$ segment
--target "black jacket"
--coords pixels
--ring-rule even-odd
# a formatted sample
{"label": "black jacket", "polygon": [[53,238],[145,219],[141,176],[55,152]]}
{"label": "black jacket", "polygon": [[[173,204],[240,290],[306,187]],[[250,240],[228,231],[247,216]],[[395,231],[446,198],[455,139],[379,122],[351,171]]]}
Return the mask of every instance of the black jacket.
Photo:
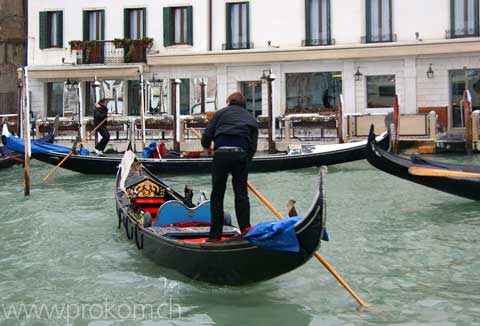
{"label": "black jacket", "polygon": [[[95,106],[94,111],[94,123],[96,127],[99,124],[107,117],[108,113],[108,107],[101,105],[97,103]],[[104,121],[106,122],[102,125],[106,126],[107,125],[107,121]]]}
{"label": "black jacket", "polygon": [[258,127],[257,120],[248,112],[246,108],[236,105],[231,105],[216,112],[212,119],[208,123],[202,136],[201,143],[204,148],[209,148],[213,139],[214,142],[216,138],[223,135],[226,136],[237,136],[247,141],[248,145],[247,153],[251,159],[257,150],[258,134]]}

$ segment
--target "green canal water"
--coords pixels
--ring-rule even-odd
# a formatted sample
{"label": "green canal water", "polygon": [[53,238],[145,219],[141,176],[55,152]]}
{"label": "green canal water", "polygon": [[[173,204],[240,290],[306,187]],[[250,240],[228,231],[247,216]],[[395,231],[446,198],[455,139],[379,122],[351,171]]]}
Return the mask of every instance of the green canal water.
{"label": "green canal water", "polygon": [[[372,308],[359,310],[357,304],[314,258],[299,269],[267,282],[240,288],[214,286],[190,281],[157,266],[144,257],[117,227],[113,196],[114,177],[87,176],[60,170],[46,183],[41,180],[51,167],[33,161],[31,197],[23,197],[22,168],[14,167],[0,172],[0,325],[323,325],[480,325],[480,204],[416,185],[376,170],[364,161],[330,167],[327,181],[329,242],[322,243],[321,253]],[[295,198],[299,214],[308,209],[318,182],[318,168],[250,175],[250,181],[280,210],[285,212],[288,199]],[[187,184],[194,185],[196,192],[210,189],[210,175],[189,176],[165,177],[168,183],[180,190]],[[253,223],[273,219],[272,215],[251,195]],[[448,156],[434,159],[480,164],[480,157],[471,158]],[[230,186],[226,199],[226,208],[233,212],[233,194]]]}

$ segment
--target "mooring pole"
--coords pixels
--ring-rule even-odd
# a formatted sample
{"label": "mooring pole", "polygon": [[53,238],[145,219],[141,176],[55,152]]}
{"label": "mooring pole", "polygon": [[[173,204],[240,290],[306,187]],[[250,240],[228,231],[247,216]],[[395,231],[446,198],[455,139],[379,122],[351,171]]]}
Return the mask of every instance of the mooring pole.
{"label": "mooring pole", "polygon": [[275,153],[276,151],[276,147],[274,139],[275,127],[275,118],[273,115],[273,101],[272,97],[273,87],[273,81],[275,80],[275,76],[270,71],[266,78],[267,82],[267,91],[268,103],[267,101],[268,109],[268,147],[269,153]]}
{"label": "mooring pole", "polygon": [[400,115],[399,110],[398,95],[395,95],[393,107],[394,111],[394,130],[395,128],[393,143],[393,152],[398,155],[399,149],[399,117]]}
{"label": "mooring pole", "polygon": [[206,94],[205,90],[206,84],[203,78],[202,79],[200,84],[201,92],[201,113],[204,114],[205,114],[206,110]]}
{"label": "mooring pole", "polygon": [[471,111],[470,106],[471,108],[471,96],[468,90],[465,90],[464,93],[463,100],[463,104],[464,118],[466,134],[465,135],[465,150],[467,155],[471,155],[472,153],[473,144],[472,137],[472,124]]}
{"label": "mooring pole", "polygon": [[179,141],[180,137],[180,88],[181,80],[176,78],[172,84],[172,95],[171,100],[172,104],[173,126],[173,147],[174,151],[180,152],[180,145]]}
{"label": "mooring pole", "polygon": [[143,73],[140,76],[140,81],[141,101],[140,110],[141,126],[142,146],[142,150],[146,147],[146,143],[145,118],[145,83]]}
{"label": "mooring pole", "polygon": [[31,142],[30,133],[30,116],[29,112],[30,102],[29,90],[28,69],[26,66],[24,69],[25,75],[24,77],[25,81],[24,85],[25,85],[24,91],[25,93],[26,103],[23,108],[23,116],[24,128],[25,132],[24,143],[25,148],[24,149],[24,195],[29,197],[30,193],[30,159],[31,153],[30,140]]}
{"label": "mooring pole", "polygon": [[338,105],[337,114],[337,134],[339,144],[344,143],[343,134],[343,96],[341,95],[340,94],[338,98],[338,102],[337,107]]}

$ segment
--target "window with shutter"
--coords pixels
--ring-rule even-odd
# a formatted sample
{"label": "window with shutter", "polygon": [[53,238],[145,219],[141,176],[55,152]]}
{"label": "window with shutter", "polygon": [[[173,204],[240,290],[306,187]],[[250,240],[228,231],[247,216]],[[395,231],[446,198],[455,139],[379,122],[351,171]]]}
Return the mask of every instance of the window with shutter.
{"label": "window with shutter", "polygon": [[227,42],[225,48],[228,49],[246,49],[250,48],[249,35],[249,2],[242,2],[240,3],[227,3],[227,25],[226,36]]}
{"label": "window with shutter", "polygon": [[171,8],[169,7],[164,7],[163,10],[163,20],[164,42],[164,46],[167,47],[172,45],[172,30],[173,32],[172,25]]}
{"label": "window with shutter", "polygon": [[39,45],[40,49],[43,49],[48,48],[48,12],[40,12],[39,17]]}
{"label": "window with shutter", "polygon": [[451,26],[450,37],[455,38],[477,36],[479,36],[479,0],[451,0]]}
{"label": "window with shutter", "polygon": [[186,6],[184,7],[172,7],[164,8],[164,46],[179,45],[193,45],[193,6]]}
{"label": "window with shutter", "polygon": [[85,63],[91,64],[96,63],[104,63],[104,43],[99,41],[104,41],[105,30],[105,14],[104,10],[95,10],[93,11],[84,11],[84,15],[83,17],[84,21],[83,32],[84,40],[89,41],[98,41],[94,45],[89,47],[83,51],[83,56]]}
{"label": "window with shutter", "polygon": [[331,44],[330,27],[330,0],[306,0],[306,16],[306,35],[305,46],[312,46],[329,45]]}
{"label": "window with shutter", "polygon": [[124,13],[125,21],[125,38],[134,39],[141,39],[146,37],[146,33],[145,29],[146,25],[146,19],[145,15],[146,11],[145,8],[141,8],[137,9],[125,9],[125,15]]}
{"label": "window with shutter", "polygon": [[40,12],[40,49],[53,48],[63,48],[63,11],[47,11],[45,12]]}
{"label": "window with shutter", "polygon": [[366,43],[385,42],[389,42],[393,41],[392,28],[392,11],[391,0],[366,0],[366,23]]}

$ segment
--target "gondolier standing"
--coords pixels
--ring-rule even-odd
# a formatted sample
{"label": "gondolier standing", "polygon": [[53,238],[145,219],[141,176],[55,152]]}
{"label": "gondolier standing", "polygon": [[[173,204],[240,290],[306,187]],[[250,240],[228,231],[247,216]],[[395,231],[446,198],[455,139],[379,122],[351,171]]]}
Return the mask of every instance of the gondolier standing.
{"label": "gondolier standing", "polygon": [[214,141],[214,152],[212,168],[211,220],[211,227],[208,241],[216,241],[221,239],[224,220],[223,202],[228,174],[232,173],[232,183],[235,196],[235,210],[240,230],[244,233],[250,226],[250,207],[247,186],[249,164],[257,149],[258,133],[257,120],[246,110],[246,98],[239,92],[235,92],[226,99],[227,106],[217,112],[209,122],[202,136],[201,143],[204,148],[210,148],[211,142]]}
{"label": "gondolier standing", "polygon": [[[94,127],[98,126],[99,124],[107,118],[108,114],[108,99],[102,99],[95,105],[94,112]],[[95,151],[97,155],[103,155],[103,152],[110,138],[110,135],[107,128],[107,121],[106,121],[96,130],[102,137],[102,138],[95,147]]]}

